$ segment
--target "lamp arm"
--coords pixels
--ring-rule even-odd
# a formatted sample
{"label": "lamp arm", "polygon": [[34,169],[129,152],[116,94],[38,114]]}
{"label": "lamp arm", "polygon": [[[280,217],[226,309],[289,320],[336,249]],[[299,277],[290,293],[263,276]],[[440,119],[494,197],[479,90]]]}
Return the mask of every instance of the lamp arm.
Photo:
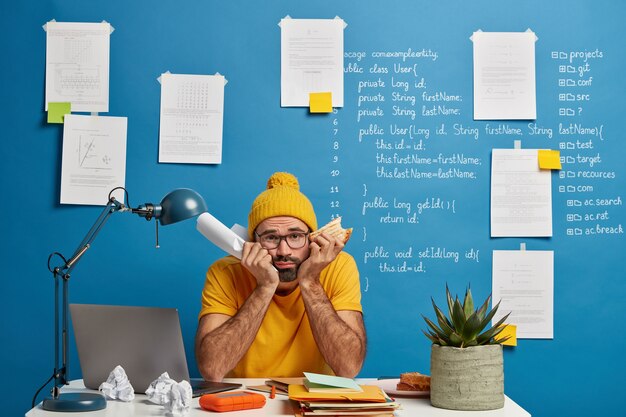
{"label": "lamp arm", "polygon": [[111,197],[108,203],[76,249],[71,257],[67,260],[63,266],[59,267],[59,273],[62,275],[69,275],[77,263],[89,248],[108,219],[115,212],[128,210],[125,206],[113,197]]}
{"label": "lamp arm", "polygon": [[148,203],[148,204],[135,208],[131,208],[130,210],[133,214],[137,214],[141,217],[145,217],[147,221],[151,220],[154,215],[154,206]]}
{"label": "lamp arm", "polygon": [[[68,282],[73,269],[84,254],[89,248],[108,219],[114,212],[129,210],[124,205],[111,196],[107,204],[85,236],[71,257],[67,259],[60,254],[55,252],[48,259],[48,268],[53,274],[55,282],[55,356],[54,385],[52,391],[52,397],[56,400],[59,396],[59,388],[64,385],[68,384],[69,361],[68,356],[69,343],[68,336],[68,305],[69,301],[68,292]],[[51,268],[50,263],[51,259],[54,255],[58,255],[63,261],[63,265]],[[61,304],[59,303],[59,277],[63,279],[62,298]],[[59,354],[62,362],[61,367],[59,367]],[[59,319],[61,322],[61,331],[59,334]],[[59,309],[61,309],[61,317],[59,317]]]}

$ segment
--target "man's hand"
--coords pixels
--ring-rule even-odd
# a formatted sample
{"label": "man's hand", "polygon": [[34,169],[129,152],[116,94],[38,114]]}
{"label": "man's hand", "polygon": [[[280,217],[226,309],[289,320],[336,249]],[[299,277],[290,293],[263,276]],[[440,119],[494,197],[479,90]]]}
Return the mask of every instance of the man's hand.
{"label": "man's hand", "polygon": [[344,248],[344,243],[339,239],[331,236],[323,232],[309,245],[310,254],[307,260],[302,263],[298,271],[298,276],[300,280],[300,285],[305,284],[309,281],[315,281],[319,280],[320,272],[331,263]]}
{"label": "man's hand", "polygon": [[267,250],[262,247],[258,242],[245,242],[244,244],[241,264],[256,278],[258,287],[266,288],[265,287],[275,290],[279,283],[279,277],[278,272],[272,263],[272,257]]}

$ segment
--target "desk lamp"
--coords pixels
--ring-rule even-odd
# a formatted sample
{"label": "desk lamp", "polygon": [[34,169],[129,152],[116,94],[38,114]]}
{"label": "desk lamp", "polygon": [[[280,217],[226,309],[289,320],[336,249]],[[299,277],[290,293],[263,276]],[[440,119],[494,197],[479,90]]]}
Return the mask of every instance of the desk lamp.
{"label": "desk lamp", "polygon": [[[206,203],[198,193],[190,189],[177,189],[167,194],[158,205],[147,203],[136,208],[131,208],[118,201],[112,196],[113,192],[119,189],[124,190],[126,202],[129,206],[127,191],[121,187],[116,187],[109,193],[107,205],[70,258],[66,259],[63,255],[57,252],[52,253],[48,259],[48,268],[53,275],[55,282],[55,365],[53,374],[48,380],[37,392],[33,401],[33,407],[38,393],[54,378],[54,385],[50,396],[44,399],[42,408],[49,411],[74,412],[94,411],[106,408],[106,400],[100,393],[60,393],[60,387],[69,384],[68,377],[69,364],[68,347],[68,285],[70,274],[80,259],[89,248],[111,214],[118,212],[130,212],[138,215],[149,221],[153,218],[157,219],[163,225],[168,225],[197,216],[207,210]],[[62,261],[61,266],[51,267],[51,261],[57,255]],[[63,283],[62,307],[59,302],[59,277]],[[59,322],[60,308],[62,308],[62,330],[59,329]],[[59,368],[59,351],[61,351],[61,358],[62,364]],[[158,221],[156,224],[158,248]]]}

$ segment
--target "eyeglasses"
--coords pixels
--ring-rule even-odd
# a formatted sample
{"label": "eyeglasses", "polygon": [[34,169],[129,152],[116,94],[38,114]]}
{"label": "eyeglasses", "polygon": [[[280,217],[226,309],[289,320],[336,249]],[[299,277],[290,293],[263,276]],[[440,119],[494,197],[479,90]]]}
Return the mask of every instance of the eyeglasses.
{"label": "eyeglasses", "polygon": [[255,236],[256,235],[261,245],[266,249],[276,249],[280,244],[283,239],[291,249],[299,249],[305,246],[307,241],[307,237],[309,233],[301,232],[293,232],[284,236],[271,233],[260,235],[255,232]]}

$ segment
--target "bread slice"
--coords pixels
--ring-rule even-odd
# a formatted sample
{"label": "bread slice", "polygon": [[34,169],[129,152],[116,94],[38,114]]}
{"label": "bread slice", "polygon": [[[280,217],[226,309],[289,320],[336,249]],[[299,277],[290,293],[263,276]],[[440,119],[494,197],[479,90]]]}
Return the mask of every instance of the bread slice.
{"label": "bread slice", "polygon": [[418,372],[410,372],[406,373],[400,373],[400,380],[397,386],[397,391],[430,391],[430,376],[424,375]]}
{"label": "bread slice", "polygon": [[313,240],[322,233],[325,233],[331,236],[336,237],[343,241],[344,244],[349,240],[352,233],[353,228],[346,229],[342,228],[341,223],[341,217],[337,217],[317,230],[313,232],[309,235],[310,240]]}

